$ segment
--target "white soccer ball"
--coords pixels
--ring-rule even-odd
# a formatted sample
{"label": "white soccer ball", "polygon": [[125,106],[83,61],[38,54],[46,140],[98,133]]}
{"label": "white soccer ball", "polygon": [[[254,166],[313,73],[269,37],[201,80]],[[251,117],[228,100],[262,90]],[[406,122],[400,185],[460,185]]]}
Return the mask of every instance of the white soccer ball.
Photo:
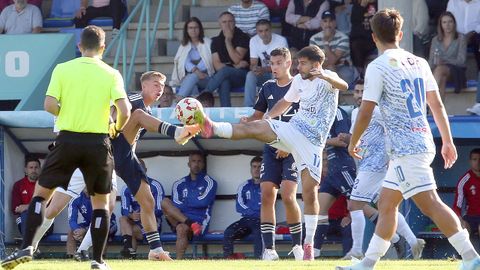
{"label": "white soccer ball", "polygon": [[196,112],[198,111],[202,111],[203,110],[203,106],[202,105],[197,99],[189,97],[185,97],[187,98],[184,98],[178,102],[175,108],[175,112],[178,120],[182,123],[186,125],[191,125],[196,124],[195,121],[194,117]]}

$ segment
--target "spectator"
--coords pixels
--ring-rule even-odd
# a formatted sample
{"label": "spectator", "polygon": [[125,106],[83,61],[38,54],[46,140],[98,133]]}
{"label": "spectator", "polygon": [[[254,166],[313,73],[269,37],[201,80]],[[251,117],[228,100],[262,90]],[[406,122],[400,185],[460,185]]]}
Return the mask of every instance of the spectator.
{"label": "spectator", "polygon": [[468,229],[471,236],[479,237],[480,215],[480,190],[476,190],[480,181],[480,148],[476,148],[470,151],[470,170],[465,173],[460,179],[457,184],[453,209],[460,219],[463,227]]}
{"label": "spectator", "polygon": [[228,10],[228,12],[233,13],[237,27],[247,34],[251,37],[256,34],[256,22],[262,19],[266,20],[270,20],[270,16],[269,11],[265,4],[261,2],[253,0],[241,0],[241,3],[232,5]]}
{"label": "spectator", "polygon": [[456,20],[452,13],[447,11],[439,17],[437,35],[433,38],[430,50],[429,63],[433,71],[433,74],[438,84],[441,97],[445,101],[445,94],[446,84],[449,77],[453,80],[455,88],[455,92],[458,93],[466,86],[466,78],[465,74],[466,70],[465,64],[466,58],[466,41],[465,36],[456,30]]}
{"label": "spectator", "polygon": [[427,54],[427,45],[430,41],[429,14],[427,5],[425,0],[413,0],[413,12],[412,16],[413,22],[413,50],[414,54],[423,58],[426,58]]}
{"label": "spectator", "polygon": [[288,45],[286,39],[278,34],[272,33],[272,29],[270,21],[261,19],[256,23],[257,35],[251,38],[249,47],[250,51],[250,71],[247,73],[245,85],[245,94],[244,107],[253,107],[257,94],[257,87],[263,85],[267,80],[272,79],[272,73],[270,65],[270,52],[275,49],[283,47],[288,49]]}
{"label": "spectator", "polygon": [[236,205],[236,211],[241,214],[242,218],[227,227],[224,233],[223,247],[224,257],[227,258],[231,258],[234,253],[233,242],[237,239],[242,239],[252,234],[254,245],[254,258],[261,258],[263,249],[261,232],[260,227],[261,190],[260,187],[260,171],[262,164],[262,158],[256,155],[250,162],[250,171],[252,178],[242,183],[238,189]]}
{"label": "spectator", "polygon": [[14,4],[10,5],[3,9],[0,15],[0,33],[11,34],[19,34],[36,33],[40,33],[42,29],[42,16],[39,8],[34,5],[28,4],[26,0],[14,0]]}
{"label": "spectator", "polygon": [[174,59],[174,67],[170,84],[172,86],[179,86],[177,90],[177,101],[188,96],[198,95],[199,91],[205,88],[210,78],[215,72],[212,62],[211,43],[211,39],[204,36],[204,30],[201,22],[197,17],[193,17],[185,22],[183,32],[183,37]]}
{"label": "spectator", "polygon": [[353,84],[358,76],[358,72],[351,65],[349,41],[348,36],[340,31],[336,30],[336,21],[335,14],[328,10],[322,13],[322,19],[321,23],[322,31],[312,36],[310,40],[310,45],[317,45],[325,52],[326,58],[322,68],[334,71],[353,88]]}
{"label": "spectator", "polygon": [[329,2],[325,0],[290,0],[286,13],[286,22],[292,25],[289,36],[287,38],[289,45],[295,49],[299,50],[306,46],[308,46],[310,38],[315,34],[320,27],[321,16],[323,12],[329,9]]}
{"label": "spectator", "polygon": [[214,107],[215,101],[213,94],[209,92],[203,92],[195,98],[201,103],[204,108],[213,107]]}
{"label": "spectator", "polygon": [[[128,187],[126,185],[121,192],[121,211],[120,224],[123,241],[123,248],[120,252],[121,256],[126,259],[136,259],[137,241],[141,241],[145,237],[145,232],[141,223],[140,206]],[[162,219],[163,213],[161,207],[161,203],[165,196],[164,189],[160,182],[152,178],[148,177],[149,186],[155,201],[154,210],[159,234],[161,233]],[[143,169],[147,172],[147,168],[143,160],[139,159]]]}
{"label": "spectator", "polygon": [[261,0],[267,7],[269,11],[270,15],[270,21],[277,21],[277,18],[280,19],[282,29],[281,30],[281,35],[285,37],[289,35],[290,25],[286,23],[285,18],[286,11],[288,6],[289,0]]}
{"label": "spectator", "polygon": [[221,30],[220,34],[213,38],[211,48],[213,60],[213,65],[216,72],[207,84],[206,91],[211,92],[218,88],[220,99],[221,107],[231,107],[230,92],[233,87],[243,87],[245,83],[245,79],[249,65],[249,56],[248,51],[249,41],[250,37],[235,26],[235,19],[232,13],[228,12],[222,12],[219,17],[219,22]]}
{"label": "spectator", "polygon": [[[14,3],[14,1],[12,0],[0,0],[0,12],[6,7],[9,5]],[[27,0],[27,3],[30,4],[37,6],[41,11],[42,7],[42,0]]]}
{"label": "spectator", "polygon": [[166,218],[172,229],[177,235],[176,248],[177,259],[182,259],[189,242],[195,236],[202,235],[207,232],[211,216],[212,209],[215,199],[217,184],[218,183],[205,173],[205,156],[200,152],[194,152],[189,155],[188,167],[190,168],[190,174],[175,182],[172,188],[172,200],[165,198],[162,202],[162,209],[165,214]]}
{"label": "spectator", "polygon": [[24,173],[25,171],[25,177],[19,180],[13,185],[11,207],[17,225],[20,233],[24,231],[23,225],[24,226],[27,213],[28,206],[32,198],[34,191],[34,189],[40,173],[40,162],[38,159],[31,157],[26,157],[25,166]]}
{"label": "spectator", "polygon": [[160,97],[159,99],[159,103],[158,107],[163,108],[174,107],[176,98],[175,94],[173,91],[172,87],[165,85],[164,90],[163,88],[163,93]]}
{"label": "spectator", "polygon": [[372,31],[370,25],[370,20],[377,11],[377,0],[353,0],[351,20],[350,44],[352,61],[354,65],[363,77],[368,60],[371,55],[376,54],[376,47],[372,37]]}
{"label": "spectator", "polygon": [[330,11],[334,12],[336,17],[337,29],[343,33],[349,35],[351,30],[351,21],[350,21],[352,10],[352,0],[329,0],[330,6]]}
{"label": "spectator", "polygon": [[123,18],[126,12],[126,6],[124,0],[78,0],[81,1],[80,9],[76,12],[74,22],[76,28],[83,28],[88,25],[90,20],[99,17],[111,17],[113,20],[113,26],[112,37],[118,34],[121,24]]}

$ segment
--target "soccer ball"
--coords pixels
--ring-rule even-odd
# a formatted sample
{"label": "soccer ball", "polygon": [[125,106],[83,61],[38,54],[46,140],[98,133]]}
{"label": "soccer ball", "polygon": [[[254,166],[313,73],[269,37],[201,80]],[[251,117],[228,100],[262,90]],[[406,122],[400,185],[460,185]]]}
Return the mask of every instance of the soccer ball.
{"label": "soccer ball", "polygon": [[186,125],[191,125],[195,124],[195,112],[204,110],[202,105],[197,99],[189,97],[186,97],[179,101],[176,106],[175,109],[176,116],[178,120],[182,123]]}

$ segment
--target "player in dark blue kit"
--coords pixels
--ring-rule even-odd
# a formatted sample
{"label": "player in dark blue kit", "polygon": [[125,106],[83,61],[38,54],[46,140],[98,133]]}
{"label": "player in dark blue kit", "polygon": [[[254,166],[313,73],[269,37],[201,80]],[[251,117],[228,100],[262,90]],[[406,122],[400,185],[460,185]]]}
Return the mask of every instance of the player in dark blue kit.
{"label": "player in dark blue kit", "polygon": [[262,163],[262,158],[256,155],[250,162],[250,171],[252,178],[244,182],[239,186],[237,194],[236,207],[237,212],[241,214],[242,218],[228,226],[224,231],[223,250],[225,258],[235,258],[234,256],[233,242],[237,239],[242,239],[252,234],[254,245],[254,258],[260,258],[262,254],[262,243],[260,225],[261,192],[260,187],[260,171]]}
{"label": "player in dark blue kit", "polygon": [[120,134],[111,134],[112,137],[119,136],[112,140],[112,143],[116,174],[121,177],[137,200],[141,207],[141,221],[150,249],[148,257],[151,260],[171,260],[167,252],[164,251],[160,242],[160,236],[157,230],[157,224],[154,211],[155,202],[150,189],[148,179],[144,170],[138,160],[134,151],[137,140],[147,131],[159,133],[174,138],[177,143],[184,144],[199,131],[197,125],[181,127],[177,127],[162,121],[152,116],[150,106],[159,99],[163,92],[164,85],[166,78],[163,74],[154,71],[150,71],[143,74],[140,79],[143,91],[139,94],[129,95],[128,98],[132,106],[131,117],[125,126],[123,131],[118,131]]}
{"label": "player in dark blue kit", "polygon": [[[286,212],[286,217],[292,237],[293,252],[296,259],[303,260],[302,239],[301,212],[296,199],[297,185],[297,174],[294,160],[292,155],[265,144],[263,155],[263,163],[261,173],[261,182],[262,201],[261,214],[261,228],[264,245],[263,260],[278,260],[278,255],[275,249],[274,241],[275,235],[275,204],[278,190],[281,186],[281,194]],[[247,122],[262,119],[263,115],[269,110],[281,99],[290,88],[292,77],[290,74],[291,58],[289,50],[285,48],[277,48],[272,51],[270,60],[271,62],[272,73],[275,79],[267,81],[260,90],[258,99],[254,107],[255,111],[253,115],[247,118],[242,118],[242,122]],[[292,103],[292,106],[283,115],[279,116],[279,120],[288,122],[298,109],[298,103]]]}
{"label": "player in dark blue kit", "polygon": [[[125,258],[135,258],[136,254],[137,240],[141,241],[145,236],[145,232],[141,223],[140,215],[141,207],[131,192],[129,188],[125,186],[121,193],[121,212],[122,216],[120,219],[121,228],[124,246],[120,253]],[[155,202],[155,206],[154,210],[158,228],[158,233],[161,233],[162,218],[163,214],[161,207],[161,203],[165,196],[164,189],[160,182],[147,176],[148,180],[150,183],[150,189]],[[147,169],[143,160],[139,159],[146,173]]]}

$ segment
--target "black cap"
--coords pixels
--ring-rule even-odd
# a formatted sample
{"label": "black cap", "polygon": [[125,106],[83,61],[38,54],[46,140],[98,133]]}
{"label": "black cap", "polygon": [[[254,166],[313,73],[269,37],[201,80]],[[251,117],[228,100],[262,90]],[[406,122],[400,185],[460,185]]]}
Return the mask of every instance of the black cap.
{"label": "black cap", "polygon": [[323,12],[321,18],[323,20],[329,18],[332,20],[335,20],[336,19],[335,14],[328,10],[327,10]]}

